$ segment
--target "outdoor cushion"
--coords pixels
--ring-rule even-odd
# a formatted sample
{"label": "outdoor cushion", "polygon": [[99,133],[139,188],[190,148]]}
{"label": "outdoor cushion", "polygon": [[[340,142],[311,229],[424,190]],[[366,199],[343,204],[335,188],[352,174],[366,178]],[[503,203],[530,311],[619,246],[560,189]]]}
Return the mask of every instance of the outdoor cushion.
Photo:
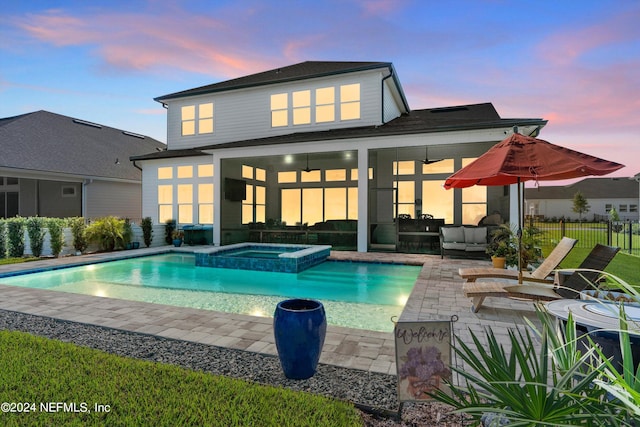
{"label": "outdoor cushion", "polygon": [[467,244],[463,242],[443,242],[442,246],[444,249],[451,250],[459,250],[463,251],[467,248]]}
{"label": "outdoor cushion", "polygon": [[482,252],[486,251],[487,244],[467,243],[466,246],[465,250],[469,252]]}
{"label": "outdoor cushion", "polygon": [[443,237],[443,242],[465,242],[465,236],[464,227],[445,227],[441,229]]}
{"label": "outdoor cushion", "polygon": [[464,227],[464,241],[467,243],[487,244],[487,227],[479,227],[475,228],[471,227]]}

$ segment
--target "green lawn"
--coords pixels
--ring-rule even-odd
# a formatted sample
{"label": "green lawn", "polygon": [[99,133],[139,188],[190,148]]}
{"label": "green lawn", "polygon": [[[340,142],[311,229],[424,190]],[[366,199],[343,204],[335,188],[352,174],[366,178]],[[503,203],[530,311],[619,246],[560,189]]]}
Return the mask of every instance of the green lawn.
{"label": "green lawn", "polygon": [[[640,286],[640,257],[634,256],[620,251],[605,270],[605,271],[622,279],[631,285]],[[560,266],[562,268],[577,268],[591,250],[588,248],[575,247],[563,261]]]}
{"label": "green lawn", "polygon": [[102,425],[117,426],[179,426],[361,426],[363,422],[358,411],[350,404],[332,399],[275,387],[258,385],[239,380],[189,370],[175,366],[121,357],[96,350],[18,332],[0,331],[0,402],[15,402],[14,410],[21,409],[21,413],[7,412],[4,404],[0,419],[2,426],[69,426]]}

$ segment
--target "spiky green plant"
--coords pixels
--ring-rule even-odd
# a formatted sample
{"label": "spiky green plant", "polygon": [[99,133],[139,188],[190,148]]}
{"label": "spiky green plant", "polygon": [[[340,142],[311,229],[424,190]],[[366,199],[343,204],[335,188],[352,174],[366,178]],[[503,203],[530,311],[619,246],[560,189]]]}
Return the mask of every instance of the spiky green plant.
{"label": "spiky green plant", "polygon": [[[594,350],[590,349],[581,354],[565,355],[564,366],[559,367],[554,357],[550,357],[551,349],[564,340],[567,334],[556,335],[543,324],[542,334],[538,343],[527,329],[516,328],[508,330],[510,353],[500,344],[491,328],[486,328],[484,332],[487,345],[483,345],[478,335],[470,331],[473,345],[468,345],[457,336],[454,348],[456,356],[466,364],[465,368],[451,367],[465,380],[463,385],[450,384],[451,396],[440,390],[432,395],[436,400],[454,406],[454,412],[469,414],[478,424],[486,413],[496,413],[498,418],[507,421],[509,426],[616,425],[615,406],[606,400],[606,392],[601,388],[593,386],[593,381],[600,375],[599,368],[604,365],[596,366],[592,364]],[[575,326],[568,322],[567,328]],[[573,347],[564,347],[566,351]]]}

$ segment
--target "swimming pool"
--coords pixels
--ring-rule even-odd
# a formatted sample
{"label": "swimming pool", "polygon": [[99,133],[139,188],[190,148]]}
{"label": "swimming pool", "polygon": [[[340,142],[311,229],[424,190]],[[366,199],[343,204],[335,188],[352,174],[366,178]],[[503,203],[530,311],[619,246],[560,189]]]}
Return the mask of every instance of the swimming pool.
{"label": "swimming pool", "polygon": [[389,332],[393,330],[392,316],[399,316],[422,267],[402,265],[327,261],[297,274],[204,267],[195,267],[195,255],[172,253],[89,265],[1,278],[1,284],[70,292],[98,296],[236,313],[271,317],[278,302],[288,298],[313,298],[324,302],[328,324],[356,328]]}

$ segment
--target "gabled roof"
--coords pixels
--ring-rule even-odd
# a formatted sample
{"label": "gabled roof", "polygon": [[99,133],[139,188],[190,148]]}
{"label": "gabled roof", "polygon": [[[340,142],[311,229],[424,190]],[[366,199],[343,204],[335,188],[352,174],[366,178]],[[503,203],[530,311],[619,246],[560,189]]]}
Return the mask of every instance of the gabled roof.
{"label": "gabled roof", "polygon": [[463,130],[480,129],[533,125],[544,126],[548,121],[541,119],[502,119],[491,103],[483,103],[450,107],[419,110],[414,110],[380,126],[369,126],[335,129],[323,131],[293,133],[285,135],[232,142],[202,147],[190,150],[182,150],[174,155],[172,150],[133,157],[132,160],[143,160],[176,157],[188,155],[185,151],[190,151],[192,155],[203,155],[202,150],[212,150],[229,148],[272,145],[291,143],[321,141],[368,137],[378,137]]}
{"label": "gabled roof", "polygon": [[525,198],[529,200],[546,199],[563,199],[572,200],[575,194],[579,191],[583,194],[586,199],[637,199],[639,194],[639,184],[635,180],[624,177],[617,178],[603,177],[592,177],[564,186],[543,186],[536,188],[529,188],[525,189]]}
{"label": "gabled roof", "polygon": [[406,109],[409,110],[408,104],[394,70],[391,62],[350,62],[328,61],[307,61],[301,63],[274,69],[213,84],[170,94],[154,98],[157,102],[178,98],[239,89],[294,81],[368,70],[387,68],[393,76]]}
{"label": "gabled roof", "polygon": [[41,110],[17,116],[0,119],[0,168],[6,168],[29,172],[57,173],[85,177],[99,177],[110,179],[141,181],[141,172],[129,161],[129,157],[164,149],[166,145],[152,138],[94,123]]}

